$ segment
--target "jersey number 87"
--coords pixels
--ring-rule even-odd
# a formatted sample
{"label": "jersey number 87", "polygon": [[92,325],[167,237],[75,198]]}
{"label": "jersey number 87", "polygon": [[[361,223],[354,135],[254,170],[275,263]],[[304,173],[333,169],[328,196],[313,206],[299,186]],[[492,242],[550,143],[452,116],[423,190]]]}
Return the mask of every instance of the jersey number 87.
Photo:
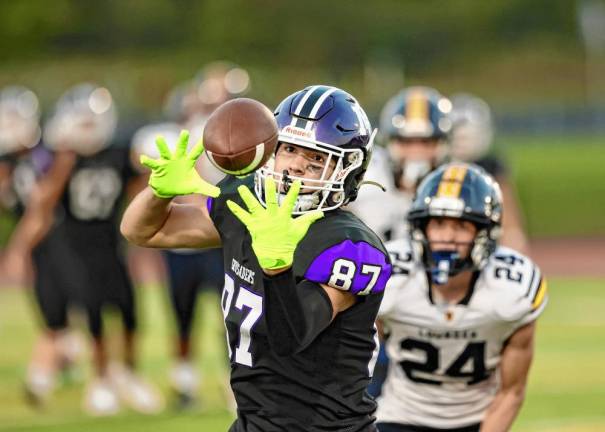
{"label": "jersey number 87", "polygon": [[[357,272],[357,264],[353,261],[345,258],[341,258],[334,261],[330,278],[328,281],[327,285],[345,291],[349,291],[353,285],[353,281]],[[366,295],[370,293],[376,284],[380,275],[382,269],[379,265],[362,264],[361,267],[360,274],[366,276],[371,277],[365,288],[357,293],[359,295]]]}

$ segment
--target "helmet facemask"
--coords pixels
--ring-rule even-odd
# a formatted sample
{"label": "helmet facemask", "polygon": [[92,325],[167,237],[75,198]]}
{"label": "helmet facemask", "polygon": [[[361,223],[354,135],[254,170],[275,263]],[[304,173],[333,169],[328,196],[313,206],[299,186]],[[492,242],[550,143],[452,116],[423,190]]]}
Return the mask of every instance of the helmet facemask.
{"label": "helmet facemask", "polygon": [[[442,139],[436,139],[431,143],[421,144],[427,147],[427,157],[407,157],[401,155],[401,151],[396,148],[405,144],[393,142],[391,140],[405,140],[409,138],[396,137],[392,137],[387,147],[391,163],[391,168],[395,181],[395,185],[397,188],[409,191],[413,191],[424,177],[438,166],[446,159],[447,149],[446,141]],[[424,140],[427,138],[419,137],[418,140]],[[429,150],[428,146],[435,146]]]}
{"label": "helmet facemask", "polygon": [[[447,283],[447,278],[468,270],[473,271],[481,270],[486,264],[491,254],[495,251],[501,232],[502,208],[502,195],[497,182],[478,166],[460,163],[451,163],[440,167],[427,176],[418,187],[412,206],[408,214],[412,238],[422,250],[423,262],[427,271],[432,271],[434,283]],[[468,245],[468,256],[462,258],[457,254],[435,255],[436,251],[431,250],[427,234],[427,228],[431,218],[448,218],[473,223],[477,230]],[[465,241],[470,240],[467,235]]]}
{"label": "helmet facemask", "polygon": [[468,243],[452,242],[453,246],[458,246],[462,245],[467,246],[469,251],[466,257],[462,258],[457,250],[433,250],[426,234],[426,226],[428,223],[428,217],[423,227],[418,227],[413,230],[412,237],[414,241],[420,243],[422,252],[422,261],[427,271],[431,273],[431,279],[435,284],[443,285],[448,282],[449,278],[457,275],[465,271],[479,271],[485,266],[489,257],[494,251],[496,247],[499,234],[499,228],[495,227],[480,226],[476,224],[478,230],[472,242]]}
{"label": "helmet facemask", "polygon": [[320,85],[313,85],[286,97],[278,106],[274,112],[278,126],[278,142],[282,145],[289,145],[297,147],[306,153],[311,152],[321,153],[325,159],[322,173],[309,171],[309,165],[303,170],[283,165],[280,154],[276,150],[276,159],[268,162],[266,166],[258,170],[255,175],[256,182],[255,191],[260,201],[264,203],[264,182],[267,176],[272,176],[278,184],[279,192],[283,196],[293,181],[297,180],[301,181],[301,189],[293,214],[298,215],[314,210],[333,210],[355,200],[370,158],[375,135],[366,114],[355,98],[348,93],[335,87]]}
{"label": "helmet facemask", "polygon": [[[463,199],[446,197],[432,197],[423,216],[413,218],[412,225],[412,239],[420,244],[422,251],[422,257],[425,268],[431,273],[433,282],[437,284],[446,284],[449,278],[457,275],[464,271],[478,271],[484,267],[490,255],[495,251],[500,235],[500,226],[483,215],[468,212]],[[468,245],[468,255],[462,258],[456,248],[452,250],[432,250],[427,233],[427,227],[430,219],[439,217],[463,220],[473,223],[477,230],[472,241],[468,243],[453,242],[454,246]]]}
{"label": "helmet facemask", "polygon": [[[320,179],[311,179],[304,177],[291,175],[285,170],[280,173],[275,170],[275,155],[261,168],[255,172],[255,192],[261,203],[265,206],[264,193],[264,185],[267,177],[272,176],[276,183],[279,203],[283,200],[292,183],[298,179],[301,183],[301,191],[298,197],[292,214],[299,215],[315,210],[321,210],[326,211],[335,209],[344,205],[349,201],[347,192],[348,181],[358,169],[362,167],[365,155],[361,149],[346,149],[319,142],[307,140],[296,140],[296,142],[287,143],[324,153],[327,157]],[[330,173],[330,167],[333,160],[335,165]]]}

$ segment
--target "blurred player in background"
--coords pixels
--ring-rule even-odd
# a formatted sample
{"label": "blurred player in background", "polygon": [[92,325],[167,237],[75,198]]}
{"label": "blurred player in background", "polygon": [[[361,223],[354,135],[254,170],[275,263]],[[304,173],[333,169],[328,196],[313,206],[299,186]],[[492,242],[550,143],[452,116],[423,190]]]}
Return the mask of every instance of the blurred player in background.
{"label": "blurred player in background", "polygon": [[[163,250],[163,254],[167,268],[171,302],[177,323],[178,337],[174,346],[176,360],[170,373],[170,382],[177,399],[177,407],[184,408],[191,406],[197,397],[199,382],[198,368],[194,364],[194,355],[191,334],[195,316],[197,295],[200,289],[209,289],[220,295],[224,282],[222,249],[197,250],[191,249]],[[154,141],[159,134],[164,136],[168,142],[176,143],[181,129],[191,130],[190,144],[196,144],[201,137],[207,119],[214,110],[223,103],[246,93],[250,85],[249,75],[245,70],[234,64],[225,62],[215,62],[209,64],[202,69],[195,79],[178,86],[169,97],[166,109],[167,117],[175,121],[146,126],[136,133],[133,140],[133,152],[137,166],[141,167],[138,161],[140,155],[144,154],[159,157]],[[217,184],[225,175],[212,165],[206,157],[201,157],[197,163],[198,171],[204,180],[212,184]],[[197,194],[178,198],[178,202],[203,205],[203,198]],[[233,397],[227,383],[226,388],[228,403],[233,405]]]}
{"label": "blurred player in background", "polygon": [[387,148],[376,148],[366,175],[367,180],[379,183],[386,188],[386,193],[377,188],[366,187],[361,190],[357,201],[348,208],[355,213],[384,240],[405,236],[405,228],[399,221],[404,220],[412,200],[417,185],[424,176],[443,161],[447,155],[448,135],[451,129],[451,121],[449,117],[451,110],[451,102],[434,89],[427,87],[410,87],[401,91],[388,101],[381,113],[379,133]]}
{"label": "blurred player in background", "polygon": [[503,432],[509,430],[523,403],[528,374],[534,351],[535,322],[547,304],[546,282],[537,266],[528,258],[511,249],[498,246],[503,211],[500,187],[485,171],[474,165],[452,163],[442,166],[427,176],[420,185],[408,216],[411,227],[411,238],[403,238],[386,244],[393,263],[393,276],[388,284],[379,314],[379,320],[390,333],[387,345],[391,366],[378,403],[378,427],[381,432],[449,431],[468,432],[478,431]]}
{"label": "blurred player in background", "polygon": [[[230,431],[291,431],[328,430],[373,431],[375,401],[366,394],[377,344],[374,321],[391,268],[380,239],[356,217],[340,207],[355,198],[371,154],[373,137],[367,117],[355,99],[344,91],[329,86],[312,86],[287,97],[276,110],[279,142],[272,161],[252,175],[241,178],[228,176],[216,187],[208,184],[195,175],[194,162],[204,150],[201,144],[186,155],[187,134],[182,135],[175,152],[170,152],[163,140],[158,141],[162,158],[142,160],[153,170],[149,187],[137,196],[126,211],[121,226],[123,234],[132,241],[147,247],[215,247],[222,244],[226,271],[222,302],[231,360],[231,383],[237,401],[238,417]],[[175,203],[168,197],[200,191],[209,196],[206,207]],[[183,173],[186,163],[192,168]]]}
{"label": "blurred player in background", "polygon": [[[445,160],[448,152],[448,136],[452,125],[449,115],[451,111],[451,102],[434,89],[427,87],[411,87],[403,90],[390,99],[382,110],[380,121],[380,134],[387,148],[377,148],[374,152],[365,178],[386,187],[386,191],[370,187],[362,188],[356,201],[348,208],[357,215],[385,241],[407,235],[407,227],[403,224],[419,181],[429,172]],[[374,396],[378,396],[388,367],[388,358],[382,344],[369,392]]]}
{"label": "blurred player in background", "polygon": [[[40,115],[38,99],[32,91],[24,87],[12,86],[0,90],[0,199],[3,207],[9,210],[17,219],[22,216],[33,188],[38,180],[48,169],[52,163],[52,154],[41,143]],[[68,302],[61,296],[45,292],[48,288],[45,261],[48,255],[52,253],[52,239],[48,239],[39,244],[32,253],[34,264],[34,297],[44,322],[44,328],[35,344],[25,378],[25,388],[28,401],[36,405],[43,403],[51,394],[56,385],[57,372],[62,371],[64,378],[69,378],[74,360],[81,351],[81,345],[75,333],[68,331],[66,321]],[[9,274],[17,275],[19,283],[24,282],[23,277],[26,270],[24,263],[17,263],[21,269],[9,269]]]}
{"label": "blurred player in background", "polygon": [[501,243],[525,254],[529,252],[528,240],[523,227],[522,218],[514,186],[511,181],[508,169],[503,160],[490,152],[493,143],[494,131],[492,114],[490,108],[486,102],[476,96],[461,93],[451,97],[453,106],[452,115],[453,128],[451,136],[451,148],[450,152],[451,160],[474,163],[482,167],[497,180],[500,185],[503,196],[503,205],[506,210],[502,223],[503,231]]}
{"label": "blurred player in background", "polygon": [[[117,114],[112,96],[107,89],[90,84],[82,84],[69,89],[57,102],[54,113],[45,126],[44,142],[54,153],[54,158],[46,173],[33,188],[24,214],[11,237],[6,255],[7,269],[17,269],[46,237],[54,239],[52,253],[47,254],[38,263],[43,269],[45,290],[39,292],[41,304],[54,304],[58,298],[80,305],[86,312],[93,341],[93,357],[95,377],[88,387],[83,402],[85,410],[94,415],[107,415],[116,413],[120,407],[120,398],[136,410],[143,412],[155,412],[161,408],[161,400],[153,388],[135,373],[136,363],[136,314],[133,288],[120,250],[117,226],[120,208],[127,184],[137,178],[131,168],[128,148],[112,145],[117,121]],[[109,305],[116,307],[122,316],[124,344],[124,366],[110,367],[102,320],[102,310]],[[63,307],[55,311],[57,320],[64,326],[65,312]]]}

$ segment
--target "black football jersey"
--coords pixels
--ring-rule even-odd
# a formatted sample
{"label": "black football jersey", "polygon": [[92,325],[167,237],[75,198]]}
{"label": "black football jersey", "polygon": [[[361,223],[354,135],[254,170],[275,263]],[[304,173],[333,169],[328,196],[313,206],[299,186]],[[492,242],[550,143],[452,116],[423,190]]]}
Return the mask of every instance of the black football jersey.
{"label": "black football jersey", "polygon": [[97,247],[109,246],[114,248],[119,239],[119,219],[122,208],[123,200],[128,180],[136,175],[131,165],[128,148],[113,146],[91,156],[78,156],[56,211],[56,220],[66,239],[72,246],[83,246],[91,241]]}
{"label": "black football jersey", "polygon": [[338,315],[314,341],[300,352],[287,356],[279,356],[272,349],[267,336],[270,331],[265,320],[263,274],[251,246],[251,238],[246,228],[225,205],[228,198],[245,207],[236,190],[242,183],[252,189],[253,176],[240,179],[230,176],[220,183],[221,197],[207,201],[210,214],[222,238],[225,269],[225,284],[221,301],[225,321],[231,365],[231,383],[238,406],[239,429],[250,431],[364,431],[372,427],[376,403],[366,392],[377,353],[377,341],[374,323],[391,269],[389,258],[379,238],[354,215],[344,210],[326,212],[325,217],[313,223],[295,251],[293,272],[297,282],[304,279],[351,292],[357,296],[357,303]]}
{"label": "black football jersey", "polygon": [[40,177],[46,173],[52,163],[53,154],[40,143],[30,150],[23,152],[8,154],[0,157],[0,163],[8,165],[10,172],[10,178],[8,186],[2,192],[1,200],[4,207],[10,210],[14,215],[18,217],[22,216],[34,186]]}

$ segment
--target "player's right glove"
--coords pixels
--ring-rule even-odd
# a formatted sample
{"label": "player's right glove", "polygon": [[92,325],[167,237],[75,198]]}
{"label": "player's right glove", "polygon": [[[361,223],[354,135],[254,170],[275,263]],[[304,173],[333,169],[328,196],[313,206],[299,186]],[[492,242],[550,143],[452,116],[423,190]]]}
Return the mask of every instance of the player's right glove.
{"label": "player's right glove", "polygon": [[218,197],[220,193],[219,188],[203,180],[199,175],[195,167],[195,163],[205,149],[201,140],[187,155],[187,146],[189,138],[189,131],[182,130],[174,152],[170,151],[164,137],[160,136],[156,139],[156,145],[160,154],[157,160],[144,155],[140,157],[140,163],[152,170],[149,180],[149,185],[157,197],[164,198],[171,198],[178,195],[185,195],[197,193],[212,197]]}
{"label": "player's right glove", "polygon": [[322,211],[314,211],[292,219],[292,212],[301,187],[300,181],[295,181],[286,195],[281,206],[278,203],[275,180],[271,177],[267,177],[265,183],[265,196],[266,208],[257,200],[249,189],[242,184],[237,190],[249,211],[244,210],[241,206],[230,200],[227,201],[227,206],[242,223],[247,227],[252,239],[252,247],[261,267],[266,270],[275,270],[286,269],[292,265],[294,252],[298,244],[306,234],[311,224],[325,215]]}

